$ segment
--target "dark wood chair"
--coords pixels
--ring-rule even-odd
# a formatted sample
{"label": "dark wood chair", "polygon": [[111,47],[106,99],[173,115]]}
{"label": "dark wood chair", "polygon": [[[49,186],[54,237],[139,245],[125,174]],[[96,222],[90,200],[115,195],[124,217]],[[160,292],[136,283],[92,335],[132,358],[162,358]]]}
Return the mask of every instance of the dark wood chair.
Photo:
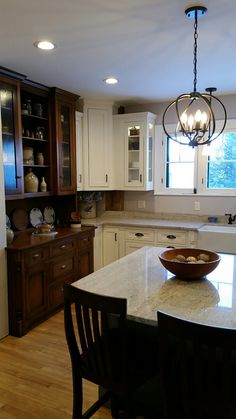
{"label": "dark wood chair", "polygon": [[159,355],[161,378],[165,400],[165,417],[169,419],[236,419],[236,330],[208,326],[194,323],[173,317],[165,313],[158,312]]}
{"label": "dark wood chair", "polygon": [[[123,412],[122,417],[131,417],[134,410],[133,397],[135,390],[151,376],[157,368],[152,357],[148,356],[148,341],[143,345],[137,345],[127,324],[127,299],[104,296],[77,289],[72,285],[65,284],[64,289],[65,302],[64,311],[65,331],[72,364],[73,390],[73,419],[90,418],[110,398],[117,403],[112,403],[112,412],[114,417],[118,417],[118,411]],[[83,394],[82,377],[106,389],[105,393],[84,413],[82,413],[83,401]],[[119,405],[119,409],[114,407]]]}

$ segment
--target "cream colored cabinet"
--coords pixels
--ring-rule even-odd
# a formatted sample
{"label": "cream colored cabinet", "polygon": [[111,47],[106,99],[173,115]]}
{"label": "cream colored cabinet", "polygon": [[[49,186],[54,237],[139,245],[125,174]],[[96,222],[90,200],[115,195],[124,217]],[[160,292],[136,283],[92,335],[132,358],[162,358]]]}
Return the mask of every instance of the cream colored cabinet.
{"label": "cream colored cabinet", "polygon": [[169,228],[171,229],[160,229],[156,231],[156,245],[158,246],[179,248],[184,247],[196,247],[197,241],[197,232],[190,230],[173,229]]}
{"label": "cream colored cabinet", "polygon": [[91,102],[86,102],[84,105],[84,116],[83,139],[84,173],[85,177],[84,182],[84,189],[89,190],[108,190],[113,188],[113,179],[112,172],[113,164],[112,131],[112,104],[103,104]]}
{"label": "cream colored cabinet", "polygon": [[120,258],[119,251],[119,229],[115,227],[104,227],[103,234],[103,265],[105,266],[115,261]]}
{"label": "cream colored cabinet", "polygon": [[154,128],[156,119],[156,115],[148,112],[136,113],[117,115],[113,116],[114,156],[116,156],[115,163],[115,180],[117,189],[132,190],[142,190],[144,191],[153,189],[153,176],[154,154]]}
{"label": "cream colored cabinet", "polygon": [[103,266],[103,228],[102,226],[98,226],[95,230],[94,245],[94,271],[96,271],[102,268]]}
{"label": "cream colored cabinet", "polygon": [[77,187],[77,191],[81,191],[83,188],[83,156],[82,154],[83,150],[82,146],[83,142],[83,113],[76,111],[76,173]]}
{"label": "cream colored cabinet", "polygon": [[126,228],[123,233],[123,239],[124,241],[123,245],[123,249],[124,255],[127,255],[140,248],[146,246],[154,246],[155,244],[155,231],[154,229],[132,228]]}

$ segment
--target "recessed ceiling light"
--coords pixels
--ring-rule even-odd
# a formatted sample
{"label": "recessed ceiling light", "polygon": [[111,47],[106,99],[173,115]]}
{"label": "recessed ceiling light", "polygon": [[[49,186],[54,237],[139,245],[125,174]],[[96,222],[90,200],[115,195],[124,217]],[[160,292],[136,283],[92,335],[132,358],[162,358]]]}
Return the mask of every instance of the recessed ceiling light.
{"label": "recessed ceiling light", "polygon": [[34,42],[34,46],[40,49],[45,50],[51,50],[55,48],[55,44],[52,43],[52,42],[44,40],[45,41],[40,41]]}
{"label": "recessed ceiling light", "polygon": [[114,84],[118,83],[118,79],[114,77],[109,77],[103,80],[106,84]]}

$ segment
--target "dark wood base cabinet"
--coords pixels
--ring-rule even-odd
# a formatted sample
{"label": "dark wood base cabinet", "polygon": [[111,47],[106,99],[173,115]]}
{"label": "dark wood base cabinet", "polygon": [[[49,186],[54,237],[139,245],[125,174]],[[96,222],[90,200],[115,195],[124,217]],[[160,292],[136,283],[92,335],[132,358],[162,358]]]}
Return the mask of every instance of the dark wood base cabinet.
{"label": "dark wood base cabinet", "polygon": [[10,335],[19,337],[25,334],[35,326],[51,316],[63,306],[63,286],[65,282],[71,283],[93,272],[93,247],[94,227],[83,227],[78,232],[68,228],[57,228],[58,234],[52,237],[48,236],[33,236],[31,232],[23,232],[18,235],[7,249],[8,273],[9,317],[9,331]]}

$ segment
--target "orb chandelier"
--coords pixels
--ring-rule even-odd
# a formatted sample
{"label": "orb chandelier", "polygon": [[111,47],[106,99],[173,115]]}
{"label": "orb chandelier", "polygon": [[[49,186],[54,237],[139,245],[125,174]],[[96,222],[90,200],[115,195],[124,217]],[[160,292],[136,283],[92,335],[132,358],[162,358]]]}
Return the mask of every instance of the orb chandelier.
{"label": "orb chandelier", "polygon": [[[193,72],[194,76],[193,81],[193,92],[181,94],[177,99],[170,103],[163,114],[162,122],[163,128],[167,136],[173,140],[181,144],[190,146],[194,148],[200,145],[210,144],[214,140],[222,133],[226,125],[227,115],[225,107],[221,101],[211,93],[217,90],[215,87],[206,88],[206,93],[199,93],[197,90],[197,55],[198,25],[198,17],[202,16],[207,12],[207,8],[203,6],[193,6],[185,10],[185,14],[189,17],[195,19],[194,28],[194,48],[193,53],[194,57],[193,62]],[[168,132],[166,125],[166,120],[170,120],[170,113],[173,119],[173,108],[175,111],[177,120],[176,125],[175,132]],[[215,114],[220,115],[216,130],[216,123]]]}

